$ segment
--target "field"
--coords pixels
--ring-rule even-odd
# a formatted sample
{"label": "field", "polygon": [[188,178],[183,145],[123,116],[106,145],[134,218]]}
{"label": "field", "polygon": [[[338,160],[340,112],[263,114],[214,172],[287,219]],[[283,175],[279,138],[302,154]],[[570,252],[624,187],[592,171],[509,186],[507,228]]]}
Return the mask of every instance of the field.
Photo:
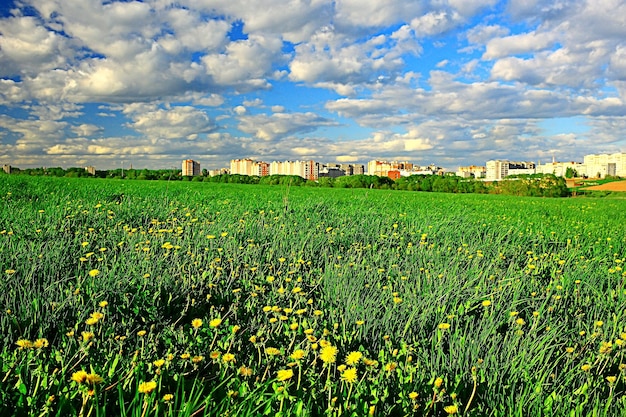
{"label": "field", "polygon": [[18,177],[0,175],[0,322],[1,338],[0,415],[33,416],[226,416],[407,415],[430,416],[622,416],[626,414],[626,296],[624,263],[626,259],[626,200],[524,198],[495,195],[446,194],[378,190],[145,181]]}

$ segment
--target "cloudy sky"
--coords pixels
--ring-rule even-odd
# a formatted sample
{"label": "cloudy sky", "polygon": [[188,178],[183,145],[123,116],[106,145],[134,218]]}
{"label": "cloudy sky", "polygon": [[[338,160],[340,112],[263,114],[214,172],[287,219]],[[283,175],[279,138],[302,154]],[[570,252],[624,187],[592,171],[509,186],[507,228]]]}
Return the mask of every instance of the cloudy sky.
{"label": "cloudy sky", "polygon": [[0,162],[20,167],[93,165],[99,168],[179,168],[182,158],[196,158],[204,169],[226,167],[230,159],[248,157],[261,160],[313,159],[320,162],[366,162],[373,159],[406,160],[425,165],[434,163],[454,171],[459,165],[483,164],[490,159],[582,161],[583,154],[626,151],[626,2],[622,0],[384,0],[151,0],[141,1],[57,0],[3,0],[0,6]]}

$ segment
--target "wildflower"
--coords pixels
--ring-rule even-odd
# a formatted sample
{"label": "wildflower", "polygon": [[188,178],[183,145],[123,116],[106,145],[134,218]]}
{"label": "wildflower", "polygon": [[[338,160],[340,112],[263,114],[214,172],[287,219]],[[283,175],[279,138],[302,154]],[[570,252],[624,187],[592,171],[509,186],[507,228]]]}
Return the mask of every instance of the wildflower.
{"label": "wildflower", "polygon": [[607,376],[606,379],[607,380],[609,384],[613,385],[616,381],[616,376]]}
{"label": "wildflower", "polygon": [[82,334],[83,341],[86,342],[90,341],[94,336],[94,333],[85,331],[84,331],[80,334]]}
{"label": "wildflower", "polygon": [[188,359],[190,358],[190,354],[188,353],[184,353],[180,355],[180,358],[184,360]]}
{"label": "wildflower", "polygon": [[441,323],[438,325],[438,329],[442,330],[446,330],[450,328],[451,325],[448,323]]}
{"label": "wildflower", "polygon": [[173,394],[168,393],[168,394],[163,395],[162,399],[164,402],[168,402],[172,401],[173,397],[174,397]]}
{"label": "wildflower", "polygon": [[101,273],[100,272],[98,269],[93,269],[89,271],[88,275],[92,277],[96,277],[97,276]]}
{"label": "wildflower", "polygon": [[414,391],[410,393],[409,392],[408,397],[412,400],[416,400],[418,396],[418,393]]}
{"label": "wildflower", "polygon": [[107,307],[108,306],[108,302],[106,301],[101,301],[99,304],[100,307],[103,308]]}
{"label": "wildflower", "polygon": [[354,352],[349,353],[346,358],[345,360],[347,365],[353,365],[357,364],[362,357],[362,353],[357,351],[352,351]]}
{"label": "wildflower", "polygon": [[458,411],[458,409],[456,405],[450,405],[445,407],[444,406],[444,410],[447,414],[452,415],[457,413]]}
{"label": "wildflower", "polygon": [[232,334],[233,334],[237,333],[240,329],[241,327],[238,325],[234,325],[231,330]]}
{"label": "wildflower", "polygon": [[7,275],[11,275],[15,273],[16,271],[12,269],[9,269],[5,270],[5,272]]}
{"label": "wildflower", "polygon": [[358,377],[356,368],[352,367],[350,367],[343,371],[341,375],[341,380],[346,382],[349,383],[354,383],[357,379]]}
{"label": "wildflower", "polygon": [[278,355],[281,353],[280,350],[274,347],[268,347],[264,350],[267,355],[274,356]]}
{"label": "wildflower", "polygon": [[151,393],[156,388],[157,384],[155,381],[150,381],[146,382],[141,382],[139,385],[138,390],[140,393],[147,394]]}
{"label": "wildflower", "polygon": [[201,327],[203,323],[202,319],[198,318],[196,318],[192,320],[191,324],[194,329],[197,329]]}
{"label": "wildflower", "polygon": [[140,331],[138,331],[137,334],[139,337],[142,337],[146,335],[147,331],[143,330]]}
{"label": "wildflower", "polygon": [[24,339],[19,339],[16,343],[16,345],[23,349],[28,348],[32,348],[33,346],[32,342],[28,340]]}
{"label": "wildflower", "polygon": [[588,372],[591,368],[592,367],[588,364],[585,364],[581,366],[581,370],[585,371],[583,372]]}
{"label": "wildflower", "polygon": [[84,322],[88,325],[92,326],[98,323],[98,319],[97,319],[93,317],[90,317]]}
{"label": "wildflower", "polygon": [[80,384],[85,383],[88,375],[86,371],[82,370],[73,373],[71,377],[72,380]]}
{"label": "wildflower", "polygon": [[363,320],[358,320],[360,321],[356,321],[357,326],[361,326],[365,323],[364,322]]}
{"label": "wildflower", "polygon": [[[192,356],[191,361],[194,363],[198,363],[204,360],[204,356],[200,355],[197,355],[193,357]],[[219,352],[217,352],[217,356],[219,357]],[[211,355],[212,355],[216,352],[212,352]]]}
{"label": "wildflower", "polygon": [[491,301],[489,300],[483,300],[485,301],[481,301],[483,302],[481,303],[483,307],[489,307],[491,305]]}
{"label": "wildflower", "polygon": [[520,318],[516,319],[515,323],[520,326],[522,326],[526,324],[525,320],[523,318]]}
{"label": "wildflower", "polygon": [[295,360],[299,360],[303,358],[305,354],[304,350],[300,349],[296,349],[289,357]]}
{"label": "wildflower", "polygon": [[601,342],[599,352],[601,354],[607,354],[611,352],[612,348],[612,344],[609,340],[609,342]]}
{"label": "wildflower", "polygon": [[443,379],[441,377],[437,377],[434,382],[434,386],[435,388],[439,388],[441,387],[443,383]]}
{"label": "wildflower", "polygon": [[604,323],[603,321],[599,320],[597,321],[593,324],[597,327],[602,327]]}
{"label": "wildflower", "polygon": [[323,314],[324,313],[320,310],[314,310],[313,314],[316,316],[322,316]]}
{"label": "wildflower", "polygon": [[212,328],[216,328],[217,327],[221,324],[222,320],[221,318],[214,318],[209,322],[209,326]]}
{"label": "wildflower", "polygon": [[158,368],[162,367],[165,363],[165,360],[163,359],[158,359],[153,362],[153,365]]}
{"label": "wildflower", "polygon": [[294,323],[291,323],[289,327],[290,327],[290,329],[295,331],[296,330],[298,329],[299,325],[297,322],[292,322]]}
{"label": "wildflower", "polygon": [[241,366],[238,371],[239,375],[246,378],[252,376],[253,372],[252,369],[245,366]]}
{"label": "wildflower", "polygon": [[287,369],[285,370],[278,370],[277,373],[277,380],[280,381],[284,381],[289,379],[293,377],[294,374],[292,370],[291,369]]}
{"label": "wildflower", "polygon": [[397,367],[397,363],[395,362],[390,362],[386,364],[384,368],[386,370],[384,371],[390,372],[394,371]]}
{"label": "wildflower", "polygon": [[100,319],[104,318],[104,314],[100,312],[94,312],[89,316],[97,320],[102,320]]}
{"label": "wildflower", "polygon": [[33,347],[37,349],[40,349],[44,347],[48,347],[49,345],[49,343],[47,339],[45,338],[39,338],[41,339],[37,339],[33,344]]}
{"label": "wildflower", "polygon": [[86,383],[90,385],[95,385],[101,383],[103,380],[103,378],[99,375],[95,373],[91,373],[86,376]]}
{"label": "wildflower", "polygon": [[322,347],[320,351],[320,357],[324,363],[330,364],[335,362],[338,349],[335,347],[331,345],[327,345],[327,346]]}
{"label": "wildflower", "polygon": [[235,362],[235,355],[231,353],[226,353],[222,356],[222,361],[223,359],[224,363]]}
{"label": "wildflower", "polygon": [[565,349],[567,353],[572,353],[574,352],[574,348],[572,347],[566,347],[566,349]]}

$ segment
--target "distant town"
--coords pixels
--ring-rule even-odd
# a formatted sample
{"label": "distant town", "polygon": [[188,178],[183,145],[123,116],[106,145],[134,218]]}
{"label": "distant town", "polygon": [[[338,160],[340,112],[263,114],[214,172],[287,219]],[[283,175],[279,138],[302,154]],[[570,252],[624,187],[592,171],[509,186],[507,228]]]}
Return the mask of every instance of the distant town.
{"label": "distant town", "polygon": [[[584,156],[583,162],[558,162],[554,160],[544,164],[526,161],[498,160],[488,160],[484,166],[462,166],[455,172],[448,172],[443,168],[435,164],[422,166],[406,161],[391,161],[373,160],[365,164],[338,164],[334,163],[324,164],[312,160],[280,161],[267,162],[254,160],[250,158],[230,160],[230,167],[212,170],[201,169],[201,162],[191,159],[184,159],[181,170],[158,170],[162,176],[172,175],[174,171],[184,177],[211,177],[225,174],[250,176],[291,175],[299,176],[307,180],[316,181],[322,178],[335,178],[356,175],[370,175],[389,178],[393,180],[414,175],[455,175],[462,178],[472,178],[485,181],[498,181],[513,175],[551,174],[560,177],[604,178],[608,176],[619,177],[626,177],[626,152],[607,154],[590,154]],[[92,166],[81,168],[70,168],[69,171],[80,176],[98,176],[99,171]],[[16,173],[22,170],[5,163],[2,170],[6,174]],[[139,175],[148,175],[151,171],[143,169]],[[45,171],[47,168],[38,168],[31,171]],[[120,175],[124,177],[124,168]],[[52,170],[61,168],[48,168]],[[127,172],[132,171],[132,166]]]}

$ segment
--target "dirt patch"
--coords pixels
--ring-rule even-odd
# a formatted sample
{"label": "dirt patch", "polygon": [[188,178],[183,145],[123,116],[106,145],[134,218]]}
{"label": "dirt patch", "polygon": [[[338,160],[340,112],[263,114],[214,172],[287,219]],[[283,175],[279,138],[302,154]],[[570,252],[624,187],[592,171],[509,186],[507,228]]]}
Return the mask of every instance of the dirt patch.
{"label": "dirt patch", "polygon": [[617,181],[589,187],[584,187],[583,190],[600,191],[609,191],[626,192],[626,181]]}

